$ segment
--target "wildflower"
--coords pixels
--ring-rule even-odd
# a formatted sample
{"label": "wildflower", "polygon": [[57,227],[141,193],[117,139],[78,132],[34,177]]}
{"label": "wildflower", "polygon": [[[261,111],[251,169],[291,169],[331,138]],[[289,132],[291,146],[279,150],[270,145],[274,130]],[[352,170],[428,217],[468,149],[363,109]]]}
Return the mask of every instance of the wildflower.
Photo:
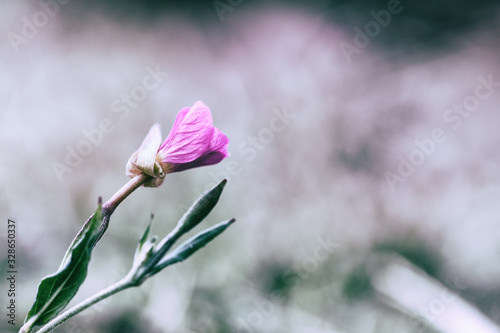
{"label": "wildflower", "polygon": [[184,108],[180,110],[171,131],[165,140],[161,143],[161,127],[157,123],[152,126],[141,146],[130,158],[126,167],[126,173],[130,178],[143,173],[155,178],[143,185],[153,187],[160,186],[166,174],[185,170],[197,167],[216,164],[229,156],[228,149],[229,138],[213,125],[210,109],[199,100],[190,108]]}

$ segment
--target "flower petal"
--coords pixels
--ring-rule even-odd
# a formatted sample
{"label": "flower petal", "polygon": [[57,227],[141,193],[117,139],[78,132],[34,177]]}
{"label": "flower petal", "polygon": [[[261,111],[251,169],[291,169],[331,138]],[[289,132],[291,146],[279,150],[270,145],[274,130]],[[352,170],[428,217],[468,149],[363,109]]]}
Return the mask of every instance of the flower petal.
{"label": "flower petal", "polygon": [[228,151],[229,138],[217,128],[214,128],[214,135],[211,142],[210,149],[212,151],[216,151],[224,155],[224,158],[230,156],[230,154]]}
{"label": "flower petal", "polygon": [[156,158],[157,152],[162,140],[161,133],[161,128],[159,124],[155,123],[151,128],[141,145],[138,151],[137,151],[132,155],[127,163],[126,171],[127,175],[131,176],[141,173],[141,171],[151,176],[157,177],[161,175],[158,174],[158,168],[155,169]]}
{"label": "flower petal", "polygon": [[178,129],[185,119],[188,113],[191,108],[187,107],[181,109],[178,114],[171,130],[167,137],[162,144],[160,148],[160,149],[169,143],[172,139],[172,138],[176,132],[177,134]]}
{"label": "flower petal", "polygon": [[168,171],[169,173],[182,171],[198,167],[212,165],[216,164],[222,161],[227,156],[222,153],[217,151],[214,151],[200,157],[192,162],[175,164],[177,163],[170,163]]}
{"label": "flower petal", "polygon": [[137,159],[137,157],[139,150],[138,150],[132,154],[128,161],[126,165],[126,174],[127,176],[132,178],[137,175],[141,174],[143,172],[136,166],[135,162]]}
{"label": "flower petal", "polygon": [[161,128],[160,124],[156,123],[151,127],[149,132],[143,142],[139,150],[136,163],[139,168],[144,171],[147,175],[155,176],[154,167],[156,159],[156,155],[159,147],[162,141]]}
{"label": "flower petal", "polygon": [[188,163],[195,160],[204,154],[209,150],[214,134],[214,128],[212,124],[212,117],[209,108],[200,101],[198,101],[188,110],[185,108],[180,111],[175,122],[173,129],[161,146],[159,152],[160,158],[163,163]]}
{"label": "flower petal", "polygon": [[218,128],[214,128],[214,136],[211,141],[209,149],[202,155],[196,159],[190,162],[186,163],[166,163],[164,168],[166,173],[176,172],[185,170],[197,167],[217,164],[230,155],[228,151],[228,146],[229,140],[227,136],[222,133]]}

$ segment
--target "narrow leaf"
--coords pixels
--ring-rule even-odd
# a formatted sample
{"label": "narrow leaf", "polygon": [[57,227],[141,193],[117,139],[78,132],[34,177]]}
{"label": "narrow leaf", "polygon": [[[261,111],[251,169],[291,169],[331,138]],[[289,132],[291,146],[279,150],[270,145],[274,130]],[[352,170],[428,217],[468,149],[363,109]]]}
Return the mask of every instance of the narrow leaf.
{"label": "narrow leaf", "polygon": [[74,296],[86,278],[88,265],[91,257],[91,252],[97,236],[96,230],[102,221],[101,206],[100,202],[97,209],[91,220],[73,242],[68,249],[64,258],[57,272],[46,277],[39,283],[36,299],[28,313],[24,323],[29,327],[45,324],[56,316],[64,309]]}
{"label": "narrow leaf", "polygon": [[137,257],[140,253],[144,245],[149,238],[149,236],[152,224],[154,220],[154,214],[151,214],[150,220],[143,234],[140,239],[136,250],[135,257]]}
{"label": "narrow leaf", "polygon": [[162,258],[177,240],[183,235],[188,232],[202,221],[207,216],[217,203],[228,180],[223,179],[220,183],[211,189],[206,191],[199,197],[182,217],[177,224],[174,230],[164,238],[162,240],[157,246],[156,254],[157,258]]}
{"label": "narrow leaf", "polygon": [[189,257],[194,253],[203,247],[219,235],[230,225],[235,222],[235,219],[230,219],[230,220],[222,222],[204,231],[199,233],[183,243],[173,251],[160,260],[152,270],[150,276],[158,272],[164,268],[175,263],[183,261]]}
{"label": "narrow leaf", "polygon": [[181,235],[188,232],[202,221],[210,212],[214,208],[218,201],[222,193],[223,189],[227,182],[224,178],[220,183],[211,189],[203,193],[193,204],[178,222],[178,226],[180,227],[180,231]]}

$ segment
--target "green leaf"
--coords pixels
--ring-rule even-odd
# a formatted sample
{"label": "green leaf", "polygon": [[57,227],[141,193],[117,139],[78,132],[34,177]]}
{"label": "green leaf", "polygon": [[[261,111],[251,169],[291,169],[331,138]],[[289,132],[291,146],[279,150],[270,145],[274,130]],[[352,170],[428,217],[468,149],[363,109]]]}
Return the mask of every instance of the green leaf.
{"label": "green leaf", "polygon": [[87,268],[91,257],[91,253],[97,237],[97,230],[102,221],[101,203],[99,203],[97,210],[88,224],[86,224],[67,250],[66,254],[57,272],[46,277],[39,283],[36,299],[34,303],[29,311],[25,320],[25,326],[32,327],[45,324],[59,314],[68,304],[74,296],[85,279],[87,274]]}
{"label": "green leaf", "polygon": [[180,229],[179,233],[182,234],[186,233],[200,223],[211,211],[217,203],[228,180],[223,179],[220,183],[211,189],[206,191],[198,198],[188,210],[179,221],[177,225]]}
{"label": "green leaf", "polygon": [[217,203],[228,180],[223,179],[220,183],[211,189],[204,192],[193,204],[177,223],[176,228],[159,243],[155,255],[158,258],[162,258],[177,240],[183,235],[188,232],[201,222],[211,211]]}
{"label": "green leaf", "polygon": [[136,250],[135,257],[138,257],[142,250],[145,243],[149,240],[149,236],[152,224],[154,220],[154,214],[151,214],[150,220],[143,234],[140,239]]}
{"label": "green leaf", "polygon": [[167,255],[155,265],[150,276],[158,272],[164,268],[175,263],[183,261],[189,257],[194,253],[203,247],[219,235],[230,225],[235,222],[235,218],[222,222],[204,231],[199,233],[193,237],[183,243],[173,251]]}

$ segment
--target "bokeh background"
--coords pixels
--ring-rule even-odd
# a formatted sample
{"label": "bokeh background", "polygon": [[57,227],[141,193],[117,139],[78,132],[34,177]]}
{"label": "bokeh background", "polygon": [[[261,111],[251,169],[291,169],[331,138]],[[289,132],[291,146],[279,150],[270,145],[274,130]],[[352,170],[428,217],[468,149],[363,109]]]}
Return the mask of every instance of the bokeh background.
{"label": "bokeh background", "polygon": [[[1,332],[17,331],[6,322],[6,219],[17,221],[17,330],[34,299],[38,280],[56,270],[65,250],[84,220],[94,211],[98,195],[106,200],[129,179],[124,174],[125,164],[154,122],[160,122],[166,136],[179,110],[201,99],[212,111],[215,125],[229,136],[231,157],[217,165],[169,175],[159,189],[141,188],[124,201],[113,216],[107,233],[95,249],[88,278],[71,304],[80,301],[122,277],[128,271],[138,238],[153,212],[156,216],[154,234],[166,235],[196,196],[225,177],[229,181],[218,205],[197,231],[233,216],[238,222],[189,260],[165,270],[139,288],[122,293],[68,321],[55,332],[458,332],[499,332],[500,318],[500,130],[500,34],[500,7],[492,1],[268,1],[232,0],[188,2],[146,1],[11,1],[3,0],[0,12],[0,142],[2,157],[0,166],[1,248]],[[144,90],[144,81],[148,76],[156,78],[154,86]],[[67,157],[79,148],[86,156]]]}

